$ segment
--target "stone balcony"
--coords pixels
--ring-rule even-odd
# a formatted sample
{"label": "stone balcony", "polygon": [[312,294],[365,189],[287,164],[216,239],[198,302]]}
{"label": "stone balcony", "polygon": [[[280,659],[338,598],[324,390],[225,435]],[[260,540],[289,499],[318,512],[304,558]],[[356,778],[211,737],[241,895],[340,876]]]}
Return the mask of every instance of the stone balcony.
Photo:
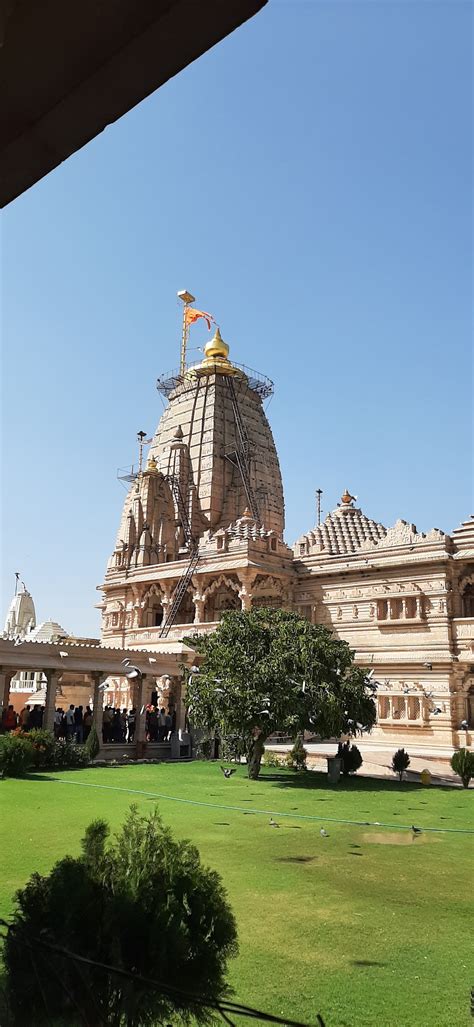
{"label": "stone balcony", "polygon": [[127,645],[142,646],[147,646],[159,644],[168,641],[179,641],[185,637],[195,633],[206,633],[217,628],[219,621],[214,622],[182,624],[174,624],[169,630],[165,637],[161,635],[161,627],[146,627],[127,630],[126,635],[126,639]]}
{"label": "stone balcony", "polygon": [[466,660],[474,662],[474,617],[454,618],[452,622],[453,630],[453,640],[458,650],[460,658]]}

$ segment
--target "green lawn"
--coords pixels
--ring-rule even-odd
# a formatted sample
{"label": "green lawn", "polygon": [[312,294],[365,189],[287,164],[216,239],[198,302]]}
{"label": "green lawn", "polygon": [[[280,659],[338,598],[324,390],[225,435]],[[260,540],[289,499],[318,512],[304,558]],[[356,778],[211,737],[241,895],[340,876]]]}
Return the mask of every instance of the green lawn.
{"label": "green lawn", "polygon": [[[228,782],[215,764],[198,763],[179,765],[164,764],[67,772],[0,782],[2,821],[1,837],[0,916],[12,909],[12,896],[34,870],[45,873],[60,856],[79,852],[79,841],[88,821],[100,815],[117,827],[132,800],[145,810],[155,802],[176,836],[192,838],[206,863],[220,871],[236,914],[241,952],[231,967],[231,978],[238,1000],[281,1015],[314,1022],[319,1011],[328,1027],[455,1027],[470,1024],[469,993],[472,982],[472,896],[474,837],[473,830],[473,792],[353,778],[334,789],[327,789],[324,775],[266,771],[257,783],[247,780],[243,766]],[[400,828],[414,823],[424,828],[444,829],[443,834],[425,831],[418,838]],[[332,819],[370,822],[371,826],[332,823]],[[267,812],[271,811],[281,827],[271,829]],[[181,802],[142,793],[156,793],[197,803]],[[322,824],[330,837],[320,837]],[[323,817],[321,822],[303,817]]]}

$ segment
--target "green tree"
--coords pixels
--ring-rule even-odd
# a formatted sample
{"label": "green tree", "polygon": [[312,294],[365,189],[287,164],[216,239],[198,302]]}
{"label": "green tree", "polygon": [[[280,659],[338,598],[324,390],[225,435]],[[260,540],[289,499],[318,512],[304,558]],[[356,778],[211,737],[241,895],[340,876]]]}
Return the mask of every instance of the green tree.
{"label": "green tree", "polygon": [[[60,1021],[68,1024],[149,1025],[171,1021],[210,1023],[213,1015],[194,1000],[196,995],[213,1002],[229,994],[225,979],[227,958],[236,952],[236,925],[218,874],[202,866],[197,849],[188,842],[175,842],[156,811],[144,817],[133,806],[121,830],[109,845],[107,823],[95,820],[88,828],[82,843],[82,856],[60,860],[48,876],[33,875],[25,888],[16,894],[17,907],[7,934],[4,950],[8,997],[15,1023],[40,1025]],[[54,944],[93,961],[89,964],[75,962],[43,945]],[[160,981],[176,992],[144,985],[137,976]],[[131,974],[121,977],[95,964],[104,963]],[[32,978],[41,982],[40,990],[31,986]]]}
{"label": "green tree", "polygon": [[468,788],[471,778],[474,777],[474,752],[471,751],[465,748],[461,748],[454,753],[451,759],[451,766],[455,773],[461,777],[463,787]]}
{"label": "green tree", "polygon": [[325,738],[336,737],[349,729],[352,733],[371,727],[375,721],[374,687],[368,681],[365,670],[354,665],[352,652],[346,642],[338,639],[324,627],[314,625],[294,613],[278,610],[258,609],[225,613],[215,632],[207,635],[194,634],[184,641],[204,657],[199,673],[191,673],[188,678],[187,701],[190,718],[197,725],[212,730],[217,726],[222,736],[237,734],[242,738],[250,778],[258,778],[266,738],[278,730],[293,736],[307,729]]}
{"label": "green tree", "polygon": [[392,758],[392,768],[393,772],[398,774],[400,782],[402,781],[404,772],[405,772],[410,764],[410,757],[404,748],[399,748],[394,754]]}

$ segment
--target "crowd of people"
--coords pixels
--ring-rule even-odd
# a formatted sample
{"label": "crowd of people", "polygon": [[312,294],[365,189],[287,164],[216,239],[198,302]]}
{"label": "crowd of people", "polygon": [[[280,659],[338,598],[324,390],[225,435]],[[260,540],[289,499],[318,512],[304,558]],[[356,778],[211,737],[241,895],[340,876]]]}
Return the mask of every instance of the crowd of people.
{"label": "crowd of people", "polygon": [[[58,739],[79,744],[85,743],[90,733],[93,721],[93,710],[88,706],[70,704],[66,711],[61,707],[56,709],[54,719],[54,735]],[[129,710],[106,705],[103,710],[102,739],[104,744],[116,743],[130,744],[134,742],[137,717],[137,713],[134,707]],[[167,742],[176,730],[176,711],[171,712],[150,703],[145,709],[145,737],[148,742]],[[43,728],[45,706],[26,704],[18,715],[11,704],[3,710],[0,721],[2,734],[19,729],[26,732],[34,728]]]}

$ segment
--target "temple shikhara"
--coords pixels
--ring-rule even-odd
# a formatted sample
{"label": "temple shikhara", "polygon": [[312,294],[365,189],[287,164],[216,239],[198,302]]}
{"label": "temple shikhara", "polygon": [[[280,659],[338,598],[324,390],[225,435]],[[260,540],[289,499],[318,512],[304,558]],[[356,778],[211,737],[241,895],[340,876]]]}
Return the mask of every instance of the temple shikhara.
{"label": "temple shikhara", "polygon": [[289,608],[333,631],[355,649],[357,661],[373,670],[377,682],[378,721],[372,736],[393,743],[423,742],[444,746],[470,744],[472,736],[461,724],[466,721],[474,730],[474,519],[468,519],[449,535],[435,528],[424,535],[402,519],[389,528],[371,519],[347,490],[327,518],[303,534],[290,549],[284,540],[284,496],[278,456],[263,404],[274,388],[268,378],[232,361],[218,328],[206,346],[202,361],[190,367],[185,360],[188,325],[199,316],[210,317],[190,306],[194,297],[184,292],[183,344],[180,369],[158,379],[158,389],[168,402],[149,447],[146,461],[128,475],[129,486],[116,539],[102,586],[102,645],[161,653],[173,649],[190,630],[213,631],[225,610],[265,606]]}

